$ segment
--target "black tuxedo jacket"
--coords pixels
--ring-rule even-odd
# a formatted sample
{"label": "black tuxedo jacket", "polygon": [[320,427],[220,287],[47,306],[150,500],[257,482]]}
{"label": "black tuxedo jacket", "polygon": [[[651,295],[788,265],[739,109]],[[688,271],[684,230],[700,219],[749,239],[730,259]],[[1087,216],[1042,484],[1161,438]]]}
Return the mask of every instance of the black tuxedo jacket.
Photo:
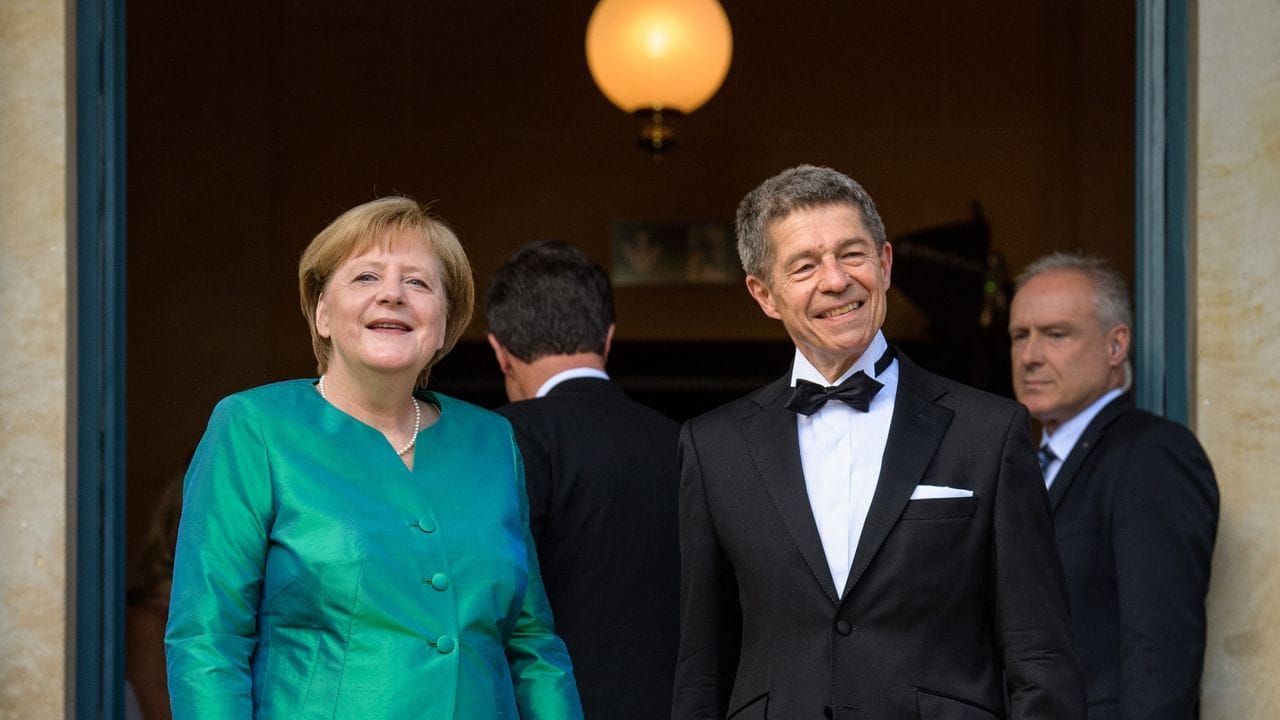
{"label": "black tuxedo jacket", "polygon": [[679,424],[632,400],[609,381],[583,377],[558,384],[543,398],[514,403],[497,409],[513,423],[525,462],[533,536],[557,631],[568,646],[586,718],[653,720],[669,713],[678,632],[677,447]]}
{"label": "black tuxedo jacket", "polygon": [[[795,415],[783,408],[789,393],[789,375],[746,397],[687,423],[681,437],[681,642],[672,715],[678,720],[714,718],[796,720],[828,718],[989,720],[1001,718],[1084,718],[1084,698],[1070,641],[1064,581],[1052,534],[1043,482],[1033,454],[1027,413],[1022,406],[925,372],[900,355],[899,384],[882,469],[845,589],[834,588],[802,477]],[[916,486],[924,484],[973,490],[972,497],[910,500]]]}
{"label": "black tuxedo jacket", "polygon": [[1121,395],[1096,415],[1065,460],[1049,491],[1057,541],[1064,564],[1071,603],[1073,639],[1085,679],[1090,720],[1196,717],[1205,641],[1205,602],[1218,515],[1218,492],[1210,462],[1192,433],[1181,425],[1137,409],[1130,398]]}

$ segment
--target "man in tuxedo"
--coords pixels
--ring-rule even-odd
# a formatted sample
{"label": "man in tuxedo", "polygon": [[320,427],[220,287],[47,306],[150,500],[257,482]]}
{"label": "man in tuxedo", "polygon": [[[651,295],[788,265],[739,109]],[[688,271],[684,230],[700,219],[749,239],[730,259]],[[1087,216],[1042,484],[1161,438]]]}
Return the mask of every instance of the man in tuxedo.
{"label": "man in tuxedo", "polygon": [[1031,442],[1029,416],[1020,405],[928,373],[891,348],[881,333],[894,255],[873,202],[860,185],[835,170],[799,165],[764,182],[744,198],[737,211],[738,244],[749,292],[767,316],[780,320],[797,348],[791,371],[770,385],[687,423],[681,433],[681,640],[672,713],[674,719],[904,719],[1083,718],[1084,701],[1070,640],[1064,583]]}
{"label": "man in tuxedo", "polygon": [[487,308],[488,338],[503,372],[510,404],[497,409],[513,423],[525,464],[533,536],[557,631],[570,651],[586,718],[648,720],[665,716],[669,710],[678,631],[677,446],[679,427],[674,421],[632,400],[610,381],[604,369],[615,327],[613,300],[608,276],[576,248],[559,242],[538,242],[517,250],[496,273],[489,290]]}
{"label": "man in tuxedo", "polygon": [[1196,717],[1206,632],[1205,603],[1218,515],[1218,492],[1210,463],[1196,439],[1186,427],[1138,409],[1127,394],[1132,311],[1124,280],[1101,259],[1056,253],[1033,262],[1019,277],[1009,313],[1014,392],[1042,425],[1040,457],[1070,598],[1074,642],[1085,682],[1090,720]]}

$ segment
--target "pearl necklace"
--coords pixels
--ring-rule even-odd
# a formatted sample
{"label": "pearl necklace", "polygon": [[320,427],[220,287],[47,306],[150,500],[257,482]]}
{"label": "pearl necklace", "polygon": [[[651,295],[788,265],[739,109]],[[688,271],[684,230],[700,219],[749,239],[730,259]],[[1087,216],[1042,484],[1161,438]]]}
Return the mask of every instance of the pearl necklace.
{"label": "pearl necklace", "polygon": [[[419,433],[421,429],[421,406],[416,398],[411,398],[413,403],[415,412],[414,429],[411,437],[408,443],[396,453],[399,455],[404,455],[414,448]],[[328,401],[327,395],[324,387],[325,375],[322,375],[319,379],[317,385],[320,394],[324,400]]]}

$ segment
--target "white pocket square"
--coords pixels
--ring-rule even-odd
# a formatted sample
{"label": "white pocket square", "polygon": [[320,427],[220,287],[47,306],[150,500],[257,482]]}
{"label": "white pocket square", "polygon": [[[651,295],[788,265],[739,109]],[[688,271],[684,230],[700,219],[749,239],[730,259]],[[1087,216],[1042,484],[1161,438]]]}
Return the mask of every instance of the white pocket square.
{"label": "white pocket square", "polygon": [[928,499],[954,498],[973,497],[974,494],[972,490],[946,486],[922,485],[916,486],[910,498],[911,500]]}

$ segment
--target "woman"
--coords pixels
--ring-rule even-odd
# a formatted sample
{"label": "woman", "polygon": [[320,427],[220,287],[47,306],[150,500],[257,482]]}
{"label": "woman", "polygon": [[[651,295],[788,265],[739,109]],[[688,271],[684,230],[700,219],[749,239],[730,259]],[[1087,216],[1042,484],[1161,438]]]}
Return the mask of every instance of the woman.
{"label": "woman", "polygon": [[367,203],[341,215],[314,239],[299,261],[300,292],[319,366],[320,379],[286,381],[232,395],[218,404],[187,475],[166,644],[171,695],[175,718],[581,718],[580,706],[565,646],[554,633],[528,530],[522,463],[507,422],[493,413],[424,389],[430,368],[452,348],[469,321],[475,292],[470,267],[455,234],[410,199],[391,197]]}

